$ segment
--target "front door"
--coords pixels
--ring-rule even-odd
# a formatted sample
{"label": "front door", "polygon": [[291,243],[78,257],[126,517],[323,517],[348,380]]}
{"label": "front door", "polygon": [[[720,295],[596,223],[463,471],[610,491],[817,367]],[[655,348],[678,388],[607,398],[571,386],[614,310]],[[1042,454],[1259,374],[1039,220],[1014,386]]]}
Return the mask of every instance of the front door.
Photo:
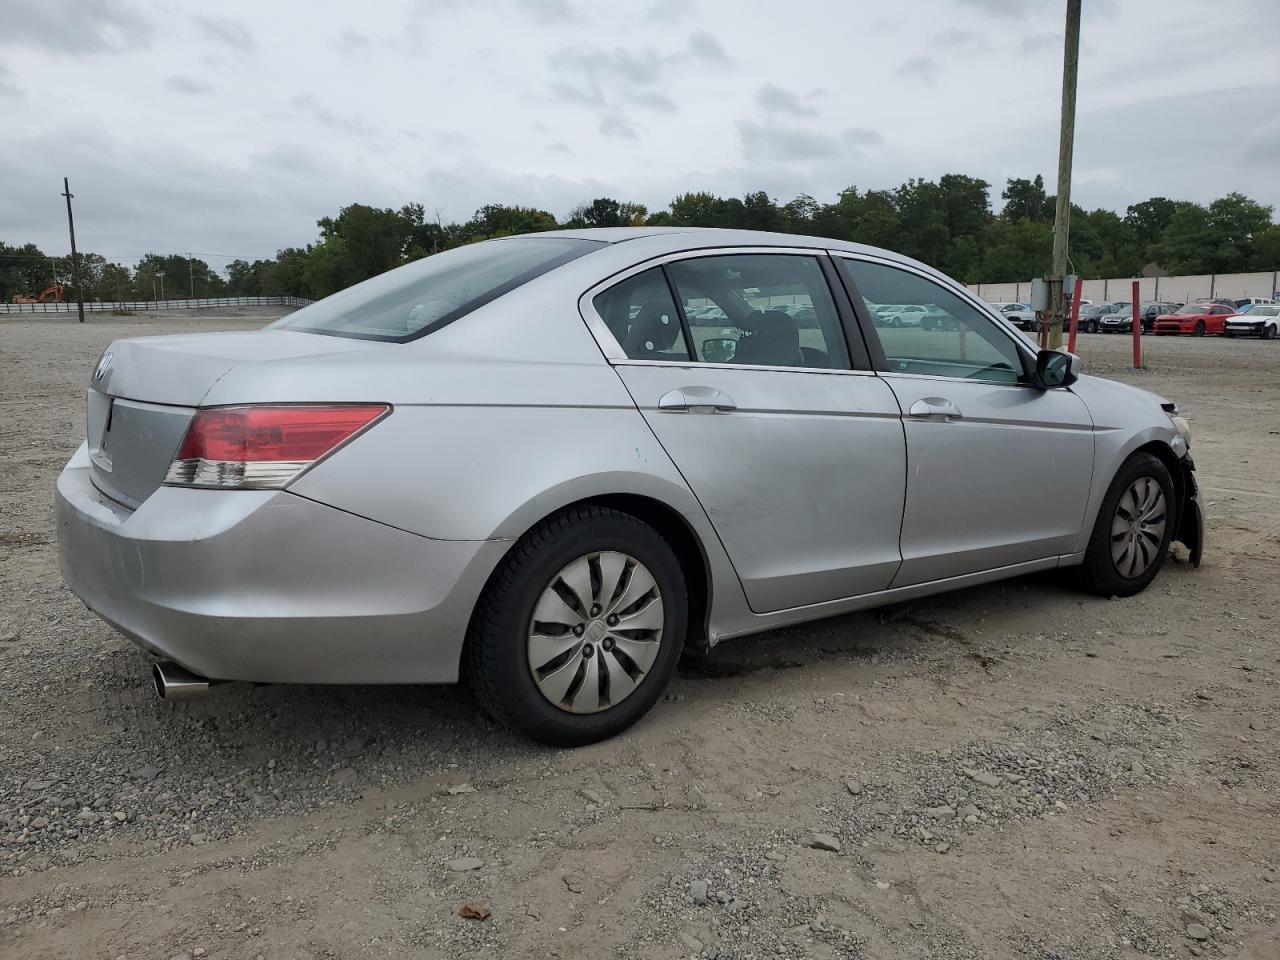
{"label": "front door", "polygon": [[777,252],[685,257],[628,278],[593,298],[594,309],[626,353],[615,367],[650,426],[700,500],[736,569],[752,610],[768,612],[876,591],[888,587],[900,564],[898,545],[905,481],[905,446],[897,403],[888,384],[868,369],[854,370],[821,255]]}
{"label": "front door", "polygon": [[947,314],[951,321],[928,329],[871,327],[884,353],[879,362],[900,406],[907,447],[908,485],[901,536],[902,567],[892,583],[896,588],[1072,553],[1081,532],[1092,478],[1094,448],[1092,419],[1084,402],[1068,388],[1044,391],[1026,384],[1024,354],[1015,343],[1014,336],[965,297],[918,271],[871,259],[840,257],[857,295],[869,303],[917,303]]}

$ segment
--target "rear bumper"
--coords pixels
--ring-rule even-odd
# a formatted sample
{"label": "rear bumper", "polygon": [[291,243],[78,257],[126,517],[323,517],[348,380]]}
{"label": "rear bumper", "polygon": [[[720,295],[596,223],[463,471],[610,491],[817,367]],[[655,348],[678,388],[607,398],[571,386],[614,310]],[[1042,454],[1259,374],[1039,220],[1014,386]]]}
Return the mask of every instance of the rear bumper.
{"label": "rear bumper", "polygon": [[102,495],[91,483],[87,450],[82,446],[57,479],[56,509],[60,566],[66,583],[94,612],[145,649],[213,679],[265,682],[330,683],[419,683],[456,681],[464,633],[477,596],[508,544],[504,541],[442,541],[415,535],[281,491],[193,490],[161,487],[133,512]]}

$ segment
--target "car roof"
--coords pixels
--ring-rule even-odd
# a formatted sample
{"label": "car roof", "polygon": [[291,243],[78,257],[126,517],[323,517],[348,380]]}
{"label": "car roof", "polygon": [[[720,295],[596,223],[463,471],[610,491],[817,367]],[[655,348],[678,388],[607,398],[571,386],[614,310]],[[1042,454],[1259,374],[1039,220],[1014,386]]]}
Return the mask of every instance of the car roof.
{"label": "car roof", "polygon": [[672,252],[693,247],[754,246],[807,247],[868,254],[911,264],[919,262],[887,249],[825,237],[756,230],[682,226],[655,226],[651,227],[621,227],[566,229],[522,235],[530,236],[561,237],[599,241],[614,244],[641,239],[646,239],[656,244],[669,246]]}

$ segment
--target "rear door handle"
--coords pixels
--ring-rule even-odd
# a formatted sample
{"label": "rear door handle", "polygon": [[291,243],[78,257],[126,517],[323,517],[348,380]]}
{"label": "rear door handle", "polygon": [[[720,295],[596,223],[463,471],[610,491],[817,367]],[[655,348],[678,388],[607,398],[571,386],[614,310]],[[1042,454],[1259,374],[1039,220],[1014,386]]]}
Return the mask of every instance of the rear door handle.
{"label": "rear door handle", "polygon": [[696,413],[707,414],[733,412],[737,410],[737,406],[731,397],[717,388],[706,386],[688,386],[674,389],[661,396],[658,401],[658,410],[662,412],[677,413]]}
{"label": "rear door handle", "polygon": [[962,418],[962,414],[959,408],[951,401],[944,398],[928,397],[917,401],[910,406],[908,413],[912,418],[944,421]]}

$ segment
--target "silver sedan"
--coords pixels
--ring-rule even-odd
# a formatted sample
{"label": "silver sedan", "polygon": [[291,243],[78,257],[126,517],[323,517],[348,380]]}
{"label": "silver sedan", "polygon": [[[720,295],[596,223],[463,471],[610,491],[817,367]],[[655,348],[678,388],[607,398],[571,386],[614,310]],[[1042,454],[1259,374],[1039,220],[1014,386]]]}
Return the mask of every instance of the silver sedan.
{"label": "silver sedan", "polygon": [[[1079,375],[1077,357],[1037,348],[962,286],[924,265],[882,250],[835,241],[738,231],[630,227],[540,234],[469,245],[406,265],[300,310],[259,332],[150,337],[113,342],[90,375],[87,438],[58,479],[58,530],[63,577],[94,612],[157,657],[155,684],[164,697],[197,696],[219,681],[295,683],[445,683],[467,676],[481,703],[501,721],[549,744],[583,744],[623,731],[657,701],[685,646],[707,647],[757,631],[1047,569],[1076,566],[1082,587],[1105,596],[1135,594],[1155,577],[1175,539],[1198,561],[1205,534],[1185,423],[1172,404],[1136,388]],[[909,305],[947,320],[930,328],[878,326],[871,304]]]}

